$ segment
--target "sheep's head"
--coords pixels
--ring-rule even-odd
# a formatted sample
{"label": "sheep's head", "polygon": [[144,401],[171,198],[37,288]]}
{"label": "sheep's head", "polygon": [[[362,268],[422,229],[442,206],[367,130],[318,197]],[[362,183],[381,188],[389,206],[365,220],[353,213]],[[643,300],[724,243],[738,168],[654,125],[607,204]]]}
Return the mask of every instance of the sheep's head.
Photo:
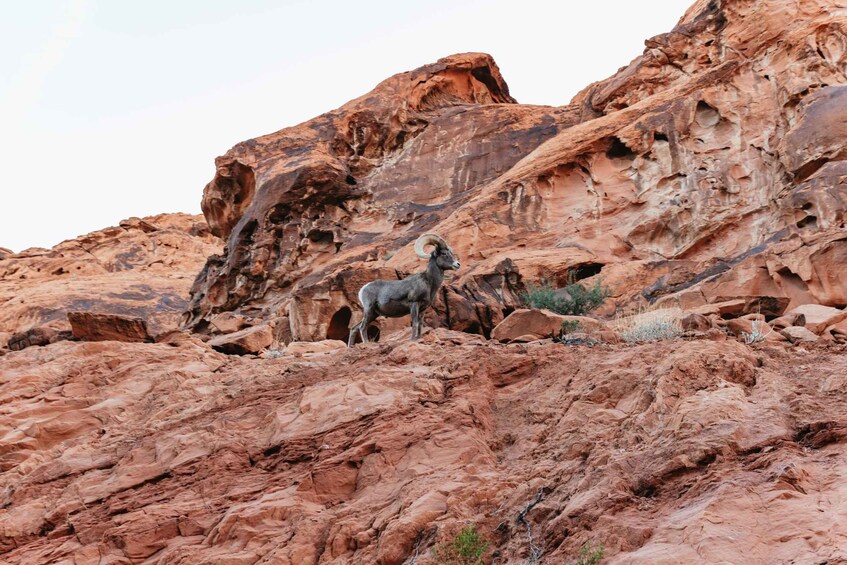
{"label": "sheep's head", "polygon": [[[453,251],[445,241],[440,236],[433,234],[424,234],[418,238],[415,244],[415,252],[418,257],[426,259],[434,258],[438,267],[444,270],[456,270],[460,268],[460,264]],[[425,247],[430,245],[434,246],[434,250],[430,253],[426,253]]]}

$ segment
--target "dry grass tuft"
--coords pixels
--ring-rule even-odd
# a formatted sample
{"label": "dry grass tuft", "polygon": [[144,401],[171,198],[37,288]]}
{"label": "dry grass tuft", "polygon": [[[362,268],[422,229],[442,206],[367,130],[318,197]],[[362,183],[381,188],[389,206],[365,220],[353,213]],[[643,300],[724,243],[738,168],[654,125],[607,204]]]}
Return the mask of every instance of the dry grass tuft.
{"label": "dry grass tuft", "polygon": [[613,326],[624,341],[629,342],[641,342],[671,339],[677,337],[683,333],[681,322],[683,311],[679,308],[667,308],[646,311],[616,319]]}

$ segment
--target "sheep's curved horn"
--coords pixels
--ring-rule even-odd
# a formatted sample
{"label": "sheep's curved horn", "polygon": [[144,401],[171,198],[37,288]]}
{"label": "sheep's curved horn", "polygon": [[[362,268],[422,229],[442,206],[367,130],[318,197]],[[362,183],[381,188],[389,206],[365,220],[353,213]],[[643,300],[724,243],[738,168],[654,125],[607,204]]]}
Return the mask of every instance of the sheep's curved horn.
{"label": "sheep's curved horn", "polygon": [[429,259],[430,254],[426,253],[424,249],[427,245],[432,245],[445,248],[450,249],[449,245],[439,236],[435,234],[429,233],[423,235],[418,238],[415,244],[415,252],[418,257],[425,259]]}

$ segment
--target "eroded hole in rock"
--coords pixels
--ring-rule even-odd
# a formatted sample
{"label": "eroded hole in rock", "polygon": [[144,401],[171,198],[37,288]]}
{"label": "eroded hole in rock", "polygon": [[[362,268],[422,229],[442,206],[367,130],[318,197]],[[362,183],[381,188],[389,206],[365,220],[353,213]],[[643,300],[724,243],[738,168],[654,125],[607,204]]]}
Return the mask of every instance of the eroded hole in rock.
{"label": "eroded hole in rock", "polygon": [[267,217],[268,222],[278,225],[288,223],[291,219],[290,211],[288,206],[283,204],[279,204],[273,207],[272,207]]}
{"label": "eroded hole in rock", "polygon": [[659,132],[654,132],[653,137],[654,141],[669,141],[668,137],[666,134]]}
{"label": "eroded hole in rock", "polygon": [[817,227],[817,217],[813,215],[809,215],[804,218],[796,223],[797,227],[802,229],[805,228],[813,228]]}
{"label": "eroded hole in rock", "polygon": [[635,153],[617,137],[613,137],[612,140],[611,147],[607,150],[606,155],[611,159],[635,159]]}
{"label": "eroded hole in rock", "polygon": [[326,337],[328,339],[340,340],[346,343],[349,336],[349,328],[352,315],[351,308],[344,306],[335,313],[331,318]]}
{"label": "eroded hole in rock", "polygon": [[368,326],[367,334],[369,339],[373,342],[378,342],[380,337],[381,332],[379,327],[374,325]]}
{"label": "eroded hole in rock", "polygon": [[575,282],[599,274],[604,266],[602,263],[597,263],[590,262],[577,265],[570,270],[570,274]]}
{"label": "eroded hole in rock", "polygon": [[697,104],[695,112],[695,120],[702,128],[712,127],[718,124],[721,118],[719,113],[716,108],[701,100]]}
{"label": "eroded hole in rock", "polygon": [[334,239],[333,233],[329,231],[317,229],[313,229],[308,232],[307,236],[309,240],[315,243],[332,243]]}
{"label": "eroded hole in rock", "polygon": [[798,182],[806,179],[812,175],[825,164],[829,161],[825,158],[820,158],[809,162],[802,166],[794,173],[795,179]]}

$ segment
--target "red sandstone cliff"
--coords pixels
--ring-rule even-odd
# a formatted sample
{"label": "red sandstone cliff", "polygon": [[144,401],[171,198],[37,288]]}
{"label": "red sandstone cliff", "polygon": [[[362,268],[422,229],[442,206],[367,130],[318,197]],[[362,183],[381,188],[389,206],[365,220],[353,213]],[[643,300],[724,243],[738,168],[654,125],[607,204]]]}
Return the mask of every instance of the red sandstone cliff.
{"label": "red sandstone cliff", "polygon": [[[586,540],[605,545],[606,563],[847,562],[844,510],[847,355],[832,335],[803,345],[769,341],[747,345],[717,332],[653,344],[569,346],[544,341],[506,345],[485,338],[515,306],[526,281],[601,278],[614,292],[604,311],[626,311],[643,303],[713,309],[743,328],[751,311],[770,319],[804,302],[844,309],[847,297],[843,268],[847,246],[847,4],[838,0],[697,1],[670,33],[648,40],[645,53],[611,78],[586,87],[567,108],[517,105],[490,56],[460,54],[383,81],[371,93],[304,124],[239,144],[217,160],[217,173],[202,195],[207,223],[181,214],[138,219],[43,250],[0,254],[0,347],[15,332],[46,326],[65,331],[69,309],[146,318],[159,343],[61,341],[0,354],[0,560],[11,563],[434,563],[431,548],[472,522],[489,542],[486,563],[568,563]],[[357,312],[356,291],[367,279],[399,276],[420,267],[407,244],[425,230],[445,235],[466,266],[445,287],[421,342],[410,343],[403,322],[383,323],[381,342],[348,350],[302,343],[262,357],[227,355],[213,349],[212,334],[259,331],[267,343],[342,337]],[[817,335],[827,324],[809,322]]]}
{"label": "red sandstone cliff", "polygon": [[847,305],[847,288],[838,268],[846,254],[844,235],[847,110],[844,7],[838,1],[697,2],[670,33],[647,40],[644,54],[611,78],[584,89],[567,108],[516,105],[491,58],[481,54],[457,55],[382,82],[369,94],[304,124],[239,144],[217,161],[218,173],[204,192],[204,211],[214,232],[227,239],[225,254],[211,259],[193,291],[190,326],[204,333],[216,312],[235,311],[288,324],[295,339],[333,338],[332,321],[359,317],[356,293],[363,282],[376,277],[391,277],[420,268],[407,243],[426,230],[444,233],[468,266],[449,283],[429,323],[486,334],[514,307],[525,280],[564,281],[569,270],[584,278],[599,274],[612,287],[619,308],[645,299],[689,307],[733,299],[746,299],[748,309],[775,315],[804,302]]}

